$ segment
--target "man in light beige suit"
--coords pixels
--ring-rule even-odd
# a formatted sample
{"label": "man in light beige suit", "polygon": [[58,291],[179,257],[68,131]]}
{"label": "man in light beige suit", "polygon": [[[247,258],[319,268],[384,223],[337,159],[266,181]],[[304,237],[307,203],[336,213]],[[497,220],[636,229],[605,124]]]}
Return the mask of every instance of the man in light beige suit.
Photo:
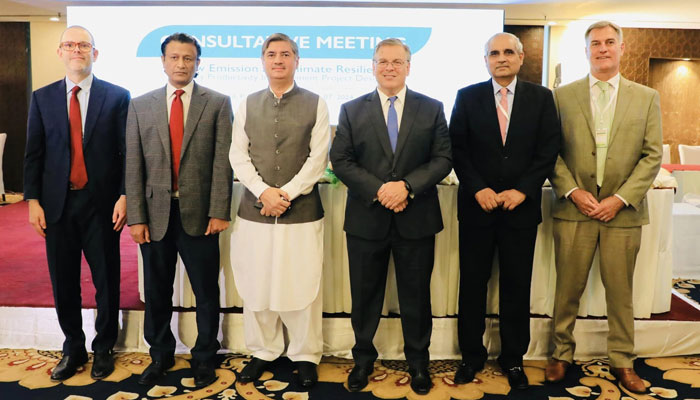
{"label": "man in light beige suit", "polygon": [[595,250],[599,246],[601,278],[605,288],[609,328],[607,345],[611,371],[628,390],[644,393],[646,387],[634,370],[634,318],[632,300],[634,267],[641,240],[641,226],[649,222],[645,196],[659,170],[662,156],[662,142],[659,94],[654,90],[622,78],[619,72],[620,60],[625,48],[620,27],[610,22],[602,21],[590,26],[586,32],[586,54],[590,64],[590,74],[584,78],[555,90],[554,95],[562,126],[562,148],[551,181],[557,198],[553,207],[557,279],[553,321],[555,350],[546,370],[547,382],[561,382],[574,356],[575,344],[573,332],[581,296],[585,288]]}

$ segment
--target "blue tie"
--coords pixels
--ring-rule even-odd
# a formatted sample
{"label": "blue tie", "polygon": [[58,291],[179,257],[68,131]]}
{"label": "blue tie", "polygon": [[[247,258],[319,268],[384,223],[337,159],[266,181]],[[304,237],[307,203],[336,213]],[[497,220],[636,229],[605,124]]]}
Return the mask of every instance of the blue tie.
{"label": "blue tie", "polygon": [[388,132],[392,150],[395,153],[398,136],[398,119],[394,103],[398,96],[394,96],[389,98],[390,104],[387,117],[387,124]]}

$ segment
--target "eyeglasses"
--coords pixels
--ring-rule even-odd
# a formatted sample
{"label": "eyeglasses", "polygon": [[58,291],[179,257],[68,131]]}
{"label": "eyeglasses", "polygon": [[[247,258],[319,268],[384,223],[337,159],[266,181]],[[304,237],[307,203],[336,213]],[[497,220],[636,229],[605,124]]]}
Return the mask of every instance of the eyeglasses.
{"label": "eyeglasses", "polygon": [[74,51],[76,47],[82,52],[88,52],[93,49],[93,45],[91,43],[87,42],[71,42],[68,41],[60,43],[60,48],[64,50],[65,51]]}
{"label": "eyeglasses", "polygon": [[390,61],[382,59],[378,60],[374,60],[375,64],[382,68],[386,68],[390,65],[395,68],[397,69],[402,67],[408,63],[408,61],[397,59]]}

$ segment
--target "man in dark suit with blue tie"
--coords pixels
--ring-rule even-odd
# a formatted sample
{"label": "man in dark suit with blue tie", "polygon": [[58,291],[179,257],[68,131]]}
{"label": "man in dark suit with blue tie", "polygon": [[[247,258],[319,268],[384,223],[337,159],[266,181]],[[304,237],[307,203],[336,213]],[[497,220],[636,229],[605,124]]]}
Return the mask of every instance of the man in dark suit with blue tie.
{"label": "man in dark suit with blue tie", "polygon": [[404,83],[410,69],[410,49],[398,39],[386,39],[377,44],[374,54],[373,71],[378,84],[377,90],[344,104],[341,109],[336,135],[330,153],[334,172],[348,188],[344,228],[347,237],[352,303],[351,319],[356,341],[352,351],[355,365],[348,379],[348,388],[352,391],[362,390],[367,384],[378,354],[372,342],[379,322],[384,296],[389,256],[393,254],[395,266],[404,340],[404,352],[409,365],[412,389],[419,394],[427,394],[432,384],[428,369],[432,317],[430,299],[430,280],[433,266],[435,234],[444,229],[436,186],[451,171],[451,153],[449,136],[442,104],[438,101],[408,89]]}
{"label": "man in dark suit with blue tie", "polygon": [[541,221],[541,192],[544,181],[553,168],[560,147],[560,130],[551,90],[516,78],[524,57],[522,45],[517,37],[508,33],[499,33],[490,38],[486,45],[484,58],[492,79],[459,90],[450,121],[454,168],[459,179],[458,208],[460,251],[460,277],[458,335],[463,360],[455,376],[455,382],[459,384],[471,382],[478,371],[482,369],[488,356],[483,340],[488,282],[492,268],[494,253],[498,248],[500,272],[499,304],[501,351],[498,361],[513,388],[526,389],[529,384],[521,362],[529,344],[529,306],[532,265],[538,225]]}
{"label": "man in dark suit with blue tie", "polygon": [[45,237],[48,263],[58,320],[65,337],[62,359],[52,371],[51,380],[58,381],[69,379],[88,359],[82,327],[80,286],[81,250],[90,267],[96,291],[97,317],[95,323],[96,335],[92,343],[94,358],[91,374],[92,379],[106,378],[114,369],[112,350],[117,338],[118,328],[120,268],[119,236],[126,220],[126,204],[124,193],[125,124],[130,96],[125,89],[98,79],[92,73],[92,65],[98,55],[92,35],[82,27],[74,26],[64,30],[57,52],[65,67],[67,77],[33,92],[28,120],[24,175],[24,198],[29,202],[29,221],[40,236]]}

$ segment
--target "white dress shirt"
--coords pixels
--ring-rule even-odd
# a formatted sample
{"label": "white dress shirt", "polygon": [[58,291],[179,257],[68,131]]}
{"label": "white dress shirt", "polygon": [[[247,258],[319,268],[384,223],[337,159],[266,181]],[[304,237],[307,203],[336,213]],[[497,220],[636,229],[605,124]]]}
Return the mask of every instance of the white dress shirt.
{"label": "white dress shirt", "polygon": [[91,73],[90,75],[76,85],[67,77],[65,78],[66,86],[67,109],[69,118],[70,118],[70,106],[72,95],[72,90],[75,86],[79,86],[81,89],[77,94],[77,98],[80,105],[80,112],[82,123],[82,133],[84,138],[85,123],[88,107],[90,91],[94,75]]}

